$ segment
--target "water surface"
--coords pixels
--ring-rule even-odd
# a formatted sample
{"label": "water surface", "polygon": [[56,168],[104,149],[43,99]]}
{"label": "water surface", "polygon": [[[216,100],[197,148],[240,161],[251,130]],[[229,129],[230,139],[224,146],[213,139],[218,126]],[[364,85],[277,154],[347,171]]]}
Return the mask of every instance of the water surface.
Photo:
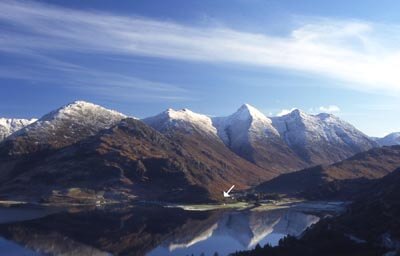
{"label": "water surface", "polygon": [[294,207],[286,209],[264,210],[240,210],[185,211],[179,208],[166,208],[154,206],[134,206],[132,207],[114,207],[83,209],[71,209],[60,211],[50,211],[46,209],[28,209],[24,208],[6,209],[0,209],[0,255],[129,255],[152,256],[172,255],[177,256],[196,255],[212,255],[216,252],[221,256],[240,250],[245,250],[253,248],[258,244],[263,245],[267,244],[276,245],[280,239],[288,234],[298,236],[309,226],[318,221],[325,213],[310,212],[308,207]]}

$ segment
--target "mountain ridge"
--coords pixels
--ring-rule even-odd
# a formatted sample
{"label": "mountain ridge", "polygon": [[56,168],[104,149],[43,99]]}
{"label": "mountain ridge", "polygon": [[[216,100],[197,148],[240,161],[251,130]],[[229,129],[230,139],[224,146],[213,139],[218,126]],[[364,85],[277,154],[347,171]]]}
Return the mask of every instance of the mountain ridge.
{"label": "mountain ridge", "polygon": [[310,115],[298,109],[296,109],[285,115],[272,118],[273,125],[279,132],[282,138],[300,158],[312,165],[337,162],[342,160],[355,154],[379,146],[377,143],[350,124],[331,114],[323,113],[316,115]]}
{"label": "mountain ridge", "polygon": [[70,145],[95,134],[104,129],[108,129],[126,116],[116,111],[107,109],[101,106],[91,103],[83,101],[76,101],[46,114],[35,122],[25,127],[10,135],[3,143],[8,145],[9,154],[22,154],[27,153],[44,148],[61,148]]}
{"label": "mountain ridge", "polygon": [[299,171],[282,175],[269,181],[264,182],[256,187],[256,191],[271,193],[282,193],[292,195],[301,195],[311,199],[325,200],[332,199],[348,199],[354,196],[353,191],[359,191],[359,188],[369,184],[369,180],[373,180],[381,178],[389,174],[400,166],[400,146],[375,148],[368,151],[359,153],[345,160],[329,165],[321,165],[309,168]]}
{"label": "mountain ridge", "polygon": [[[281,131],[274,127],[274,120],[269,118],[250,105],[244,104],[232,115],[220,118],[213,118],[184,109],[176,110],[169,109],[155,116],[141,120],[136,120],[116,111],[110,110],[95,104],[82,101],[77,101],[48,113],[38,120],[16,132],[0,143],[0,183],[7,192],[17,191],[21,184],[30,185],[30,181],[42,182],[42,187],[48,197],[57,197],[51,190],[58,191],[65,196],[72,187],[71,180],[83,182],[81,188],[87,191],[109,189],[128,196],[135,195],[145,196],[149,188],[154,189],[153,198],[166,198],[164,194],[178,195],[171,190],[185,191],[179,198],[190,198],[186,191],[202,191],[197,198],[203,200],[221,200],[221,190],[235,184],[238,190],[247,189],[264,181],[273,179],[281,174],[303,169],[313,164],[304,162],[281,137]],[[330,123],[323,126],[330,132],[338,127],[339,131],[348,124],[329,114],[314,116],[295,110],[288,114],[301,121],[308,118],[321,124],[320,118]],[[158,173],[172,183],[159,186],[163,189],[157,189],[158,180],[150,174]],[[350,156],[357,151],[344,151]],[[90,177],[97,181],[89,185]],[[234,139],[234,144],[226,139]],[[327,163],[333,159],[325,159]],[[111,178],[108,182],[104,177]],[[342,150],[338,144],[338,151]],[[97,175],[96,170],[102,172]]]}

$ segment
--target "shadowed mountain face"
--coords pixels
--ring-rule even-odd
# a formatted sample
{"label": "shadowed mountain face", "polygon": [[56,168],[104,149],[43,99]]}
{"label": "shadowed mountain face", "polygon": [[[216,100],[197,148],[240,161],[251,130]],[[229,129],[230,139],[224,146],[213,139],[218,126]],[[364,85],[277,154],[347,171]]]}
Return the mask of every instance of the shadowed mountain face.
{"label": "shadowed mountain face", "polygon": [[[268,180],[279,175],[279,173],[273,170],[267,168],[263,169],[240,157],[228,149],[221,143],[218,141],[212,140],[208,140],[201,135],[196,133],[186,134],[177,130],[174,132],[165,134],[169,139],[177,143],[194,158],[204,164],[205,169],[204,170],[208,177],[216,176],[220,179],[226,180],[227,182],[219,184],[214,183],[214,182],[206,177],[205,183],[202,183],[211,191],[217,189],[216,193],[220,192],[221,185],[227,189],[233,184],[237,185],[236,189],[244,189],[258,184],[264,180]],[[199,177],[203,174],[199,173]]]}
{"label": "shadowed mountain face", "polygon": [[317,199],[323,199],[339,197],[344,198],[351,197],[354,192],[356,192],[371,180],[380,178],[390,173],[400,165],[400,146],[393,146],[391,147],[376,148],[366,152],[360,153],[350,158],[338,163],[327,166],[318,166],[289,174],[285,174],[259,185],[256,189],[263,192],[272,192],[293,194],[302,192],[305,197]]}

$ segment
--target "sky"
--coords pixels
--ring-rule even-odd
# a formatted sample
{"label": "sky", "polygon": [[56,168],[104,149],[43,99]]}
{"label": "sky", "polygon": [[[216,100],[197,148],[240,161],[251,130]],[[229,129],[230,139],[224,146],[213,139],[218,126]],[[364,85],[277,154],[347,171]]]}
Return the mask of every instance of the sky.
{"label": "sky", "polygon": [[400,1],[344,0],[329,1],[309,0],[214,0],[190,1],[186,0],[84,1],[79,0],[25,1],[1,0],[0,5],[0,117],[28,118],[41,116],[52,110],[76,100],[86,100],[140,118],[154,115],[168,108],[180,109],[185,108],[212,116],[222,116],[231,114],[244,103],[251,104],[268,116],[282,115],[295,108],[314,114],[322,112],[332,113],[349,122],[368,135],[381,137],[391,132],[400,131],[400,5]]}

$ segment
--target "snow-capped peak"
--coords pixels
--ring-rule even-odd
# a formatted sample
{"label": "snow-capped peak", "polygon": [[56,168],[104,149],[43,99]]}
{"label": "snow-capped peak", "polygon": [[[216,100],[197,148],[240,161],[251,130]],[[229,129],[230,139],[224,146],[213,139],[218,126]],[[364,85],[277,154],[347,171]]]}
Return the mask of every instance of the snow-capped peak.
{"label": "snow-capped peak", "polygon": [[14,133],[9,139],[13,139],[20,136],[28,138],[35,141],[36,144],[52,145],[56,148],[66,146],[96,134],[102,130],[110,128],[126,117],[126,116],[116,111],[107,109],[95,104],[83,101],[75,101],[45,115],[37,121]]}
{"label": "snow-capped peak", "polygon": [[316,151],[319,145],[323,150],[328,150],[328,145],[332,148],[339,149],[346,153],[334,160],[340,160],[346,156],[370,149],[377,145],[370,138],[354,127],[350,124],[331,114],[323,113],[316,115],[311,115],[296,109],[288,114],[278,117],[272,117],[273,125],[279,132],[282,138],[289,146],[298,150],[302,150],[302,154],[308,150],[307,148],[315,149]]}
{"label": "snow-capped peak", "polygon": [[218,134],[225,144],[231,147],[239,147],[244,143],[248,143],[252,140],[258,139],[264,137],[279,136],[278,132],[272,125],[272,121],[261,112],[252,106],[248,104],[243,104],[236,112],[229,116],[225,117],[219,117],[213,118],[213,122],[218,131]]}
{"label": "snow-capped peak", "polygon": [[296,118],[306,119],[310,117],[311,115],[305,112],[300,109],[296,108],[292,109],[288,114],[280,116],[282,117],[285,116],[289,117]]}
{"label": "snow-capped peak", "polygon": [[26,119],[8,118],[0,118],[0,141],[2,140],[13,133],[34,122],[38,120],[34,118],[30,119]]}
{"label": "snow-capped peak", "polygon": [[103,107],[89,102],[83,101],[76,101],[66,105],[54,111],[53,111],[39,119],[39,121],[47,121],[54,120],[71,119],[78,118],[87,116],[88,117],[93,117],[87,121],[92,121],[99,116],[103,116],[107,118],[112,122],[116,119],[120,120],[127,117],[125,115],[116,111],[107,109]]}
{"label": "snow-capped peak", "polygon": [[268,122],[270,122],[272,121],[268,118],[256,108],[248,104],[243,104],[235,113],[230,116],[232,120],[233,119],[242,120],[246,120],[249,118],[261,120]]}
{"label": "snow-capped peak", "polygon": [[204,134],[216,136],[217,132],[215,127],[212,124],[211,118],[206,115],[196,113],[188,109],[175,110],[173,109],[167,109],[167,110],[155,116],[146,118],[141,120],[152,127],[157,130],[162,131],[160,132],[169,131],[175,129],[182,129],[188,132],[195,130]]}

